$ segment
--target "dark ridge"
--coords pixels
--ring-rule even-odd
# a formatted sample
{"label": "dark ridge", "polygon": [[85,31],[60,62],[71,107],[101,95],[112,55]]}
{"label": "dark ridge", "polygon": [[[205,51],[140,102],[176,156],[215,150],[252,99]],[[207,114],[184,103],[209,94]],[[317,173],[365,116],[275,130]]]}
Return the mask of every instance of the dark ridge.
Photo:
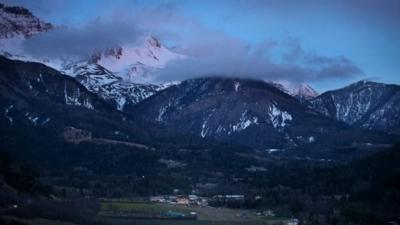
{"label": "dark ridge", "polygon": [[5,6],[2,4],[0,8],[4,8],[3,9],[5,12],[14,14],[19,15],[33,16],[33,14],[27,9],[23,7],[15,6]]}

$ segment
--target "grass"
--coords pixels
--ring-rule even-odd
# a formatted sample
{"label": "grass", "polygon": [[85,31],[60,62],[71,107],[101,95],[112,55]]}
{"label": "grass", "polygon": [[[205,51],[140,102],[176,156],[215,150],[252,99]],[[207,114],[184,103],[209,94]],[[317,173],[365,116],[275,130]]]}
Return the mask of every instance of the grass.
{"label": "grass", "polygon": [[197,220],[171,220],[149,219],[133,219],[109,217],[98,217],[97,220],[102,223],[116,225],[195,225],[261,225],[278,224],[287,221],[286,219],[274,218],[267,218],[257,217],[253,211],[247,210],[208,207],[190,206],[184,206],[163,204],[141,203],[135,203],[103,202],[101,206],[101,210],[106,211],[110,210],[118,212],[154,213],[172,211],[184,213],[188,213],[193,211],[197,213]]}
{"label": "grass", "polygon": [[[101,224],[118,225],[266,225],[279,224],[280,220],[251,221],[242,221],[220,220],[152,220],[128,219],[106,218],[97,218],[97,222],[101,222]],[[77,225],[72,223],[59,221],[40,218],[28,219],[24,219],[14,218],[18,221],[26,223],[32,225]]]}
{"label": "grass", "polygon": [[[190,206],[183,206],[163,204],[139,203],[103,202],[101,205],[101,211],[129,212],[144,213],[155,213],[171,211],[186,213],[193,211],[197,213],[197,220],[157,219],[142,219],[124,218],[101,216],[95,217],[93,222],[96,222],[100,224],[115,225],[267,225],[278,224],[283,221],[284,223],[288,220],[284,218],[267,218],[257,217],[254,211],[246,210],[221,208]],[[19,221],[34,225],[77,225],[72,223],[38,218],[33,219],[18,219]]]}
{"label": "grass", "polygon": [[101,218],[100,220],[102,223],[116,225],[267,225],[278,224],[283,220],[259,220],[255,221],[249,220],[238,221],[232,220],[151,220],[129,219],[106,218],[105,218]]}
{"label": "grass", "polygon": [[101,210],[104,211],[112,210],[113,211],[129,212],[148,213],[155,213],[162,212],[175,211],[183,213],[188,213],[191,211],[190,210],[182,208],[177,207],[172,205],[161,204],[143,203],[129,203],[107,202],[103,202],[101,205]]}

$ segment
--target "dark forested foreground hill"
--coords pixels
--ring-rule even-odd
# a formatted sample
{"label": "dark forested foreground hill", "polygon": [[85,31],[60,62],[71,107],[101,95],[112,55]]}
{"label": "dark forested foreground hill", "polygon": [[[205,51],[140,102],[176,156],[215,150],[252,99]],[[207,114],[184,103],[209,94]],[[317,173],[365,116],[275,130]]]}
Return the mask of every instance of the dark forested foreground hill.
{"label": "dark forested foreground hill", "polygon": [[48,197],[49,192],[48,188],[41,184],[37,179],[37,174],[30,169],[22,166],[14,161],[10,159],[8,155],[4,153],[0,153],[0,209],[15,202],[20,200],[19,197],[24,196],[44,198]]}
{"label": "dark forested foreground hill", "polygon": [[398,143],[389,150],[380,152],[343,166],[329,168],[313,167],[309,164],[291,162],[271,168],[266,174],[249,177],[249,183],[257,189],[257,193],[262,193],[263,199],[259,204],[292,213],[305,220],[327,224],[346,224],[350,221],[357,224],[384,224],[389,221],[400,221],[400,146]]}
{"label": "dark forested foreground hill", "polygon": [[[308,161],[289,161],[270,164],[267,170],[243,173],[240,182],[225,181],[226,187],[216,187],[215,191],[221,193],[240,193],[245,195],[245,199],[242,203],[213,200],[209,202],[213,206],[220,206],[249,209],[255,211],[272,210],[277,216],[298,218],[301,224],[385,224],[390,221],[400,221],[400,145],[395,145],[392,149],[383,151],[346,165],[327,167]],[[89,200],[80,200],[76,197],[65,196],[65,192],[60,192],[55,186],[46,188],[35,179],[32,172],[19,166],[2,155],[1,161],[1,169],[2,185],[0,191],[2,197],[7,197],[6,193],[13,193],[14,199],[8,198],[8,204],[4,205],[19,204],[20,208],[4,210],[1,214],[27,218],[40,217],[82,223],[93,223],[92,219],[99,208],[99,204],[95,199]],[[121,182],[117,176],[109,176],[97,177],[93,176],[89,183],[97,179],[99,183],[104,182],[104,189],[119,189],[120,194],[124,194],[123,186],[134,188],[139,186],[146,187],[151,191],[167,191],[169,188],[162,190],[155,184],[176,187],[176,182],[184,181],[175,179],[170,183],[163,182],[156,176],[152,187],[150,179],[138,185],[128,179],[124,180],[124,185],[107,186],[109,178],[116,182]],[[79,186],[79,173],[75,173],[76,179],[72,179],[77,190],[81,189],[82,197],[86,195],[88,190]],[[58,197],[50,199],[51,193]],[[26,199],[31,199],[28,205]],[[45,182],[49,180],[41,178]],[[56,186],[60,187],[61,183]]]}

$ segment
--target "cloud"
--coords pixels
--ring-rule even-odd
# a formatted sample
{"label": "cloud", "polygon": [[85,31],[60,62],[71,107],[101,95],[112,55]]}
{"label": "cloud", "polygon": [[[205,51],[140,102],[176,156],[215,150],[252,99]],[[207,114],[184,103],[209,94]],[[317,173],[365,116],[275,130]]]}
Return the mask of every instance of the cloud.
{"label": "cloud", "polygon": [[242,40],[225,35],[219,34],[210,35],[209,32],[208,36],[190,44],[184,52],[190,57],[172,62],[159,72],[157,78],[161,81],[190,79],[205,76],[220,76],[275,80],[286,80],[294,82],[300,82],[315,81],[334,78],[351,78],[355,76],[363,74],[362,70],[355,65],[352,61],[343,56],[331,57],[318,54],[312,51],[308,51],[303,48],[299,39],[291,38],[281,41],[269,39],[261,43],[251,45]]}
{"label": "cloud", "polygon": [[[38,34],[24,41],[22,48],[29,54],[39,57],[57,57],[68,58],[85,57],[89,56],[95,51],[102,51],[108,48],[120,46],[127,44],[133,45],[142,40],[144,36],[153,35],[160,37],[176,37],[164,27],[178,26],[187,27],[190,20],[184,20],[174,14],[176,10],[175,5],[171,4],[162,4],[155,7],[138,7],[135,2],[130,1],[125,4],[119,3],[110,7],[110,11],[100,11],[96,19],[68,26],[61,25],[50,31]],[[56,8],[64,4],[63,3],[57,0],[50,5]],[[37,8],[43,7],[42,1],[35,3],[31,3]]]}
{"label": "cloud", "polygon": [[88,56],[95,51],[101,51],[111,47],[119,46],[124,43],[135,43],[142,34],[142,32],[135,26],[123,20],[114,20],[106,21],[99,19],[80,27],[59,27],[47,32],[41,33],[30,38],[23,42],[23,48],[31,55],[43,57],[68,57],[75,56],[79,57]]}
{"label": "cloud", "polygon": [[[24,42],[24,48],[29,54],[45,57],[69,57],[74,56],[87,57],[96,50],[100,51],[110,47],[120,46],[129,43],[136,43],[143,35],[151,34],[161,39],[162,42],[172,43],[178,46],[181,53],[189,56],[184,59],[171,62],[156,74],[155,81],[181,80],[205,76],[229,76],[260,79],[277,80],[287,80],[297,82],[315,81],[333,78],[350,78],[364,73],[351,60],[343,56],[327,56],[305,49],[298,38],[288,37],[281,40],[266,38],[263,42],[253,43],[231,35],[220,29],[212,29],[193,17],[182,12],[179,5],[172,3],[158,4],[154,6],[139,6],[133,3],[128,6],[121,8],[116,7],[106,15],[82,26],[70,27],[60,27],[52,31],[40,34]],[[258,4],[257,0],[252,4]]]}

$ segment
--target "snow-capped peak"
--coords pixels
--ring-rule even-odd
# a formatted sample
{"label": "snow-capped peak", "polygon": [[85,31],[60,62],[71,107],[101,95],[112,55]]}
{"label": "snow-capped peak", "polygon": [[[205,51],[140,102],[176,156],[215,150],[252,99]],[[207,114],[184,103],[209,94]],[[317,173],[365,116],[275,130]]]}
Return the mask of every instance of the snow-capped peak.
{"label": "snow-capped peak", "polygon": [[53,68],[64,72],[68,75],[72,75],[77,73],[70,74],[71,63],[79,63],[85,60],[93,66],[96,64],[106,69],[123,80],[138,83],[154,83],[155,78],[154,74],[160,69],[164,68],[167,63],[173,60],[185,58],[185,56],[172,51],[166,47],[156,38],[152,36],[144,36],[141,41],[121,44],[120,46],[110,46],[105,50],[87,53],[92,56],[83,59],[82,56],[72,56],[61,58],[45,58],[29,55],[23,48],[23,41],[28,38],[38,33],[50,30],[54,27],[49,23],[44,22],[35,16],[28,10],[22,7],[10,7],[0,4],[0,54],[4,55],[9,58],[43,63]]}
{"label": "snow-capped peak", "polygon": [[269,83],[286,93],[293,96],[304,99],[310,99],[315,97],[319,95],[317,91],[307,84],[303,83],[296,83],[288,81],[266,81]]}
{"label": "snow-capped peak", "polygon": [[291,89],[291,93],[297,96],[308,98],[312,98],[318,96],[318,92],[312,88],[312,87],[307,84],[306,84],[302,83],[304,84],[299,84],[293,89]]}
{"label": "snow-capped peak", "polygon": [[23,47],[23,42],[28,38],[38,33],[46,31],[52,28],[52,25],[44,22],[37,18],[25,8],[19,7],[6,7],[0,3],[0,54],[9,58],[42,63],[76,79],[90,91],[97,94],[105,100],[116,106],[117,110],[122,110],[127,106],[137,103],[159,91],[178,83],[176,82],[165,83],[158,85],[150,84],[153,80],[152,74],[157,70],[162,68],[171,60],[182,58],[185,56],[173,52],[160,43],[158,39],[152,36],[143,37],[142,42],[129,43],[119,46],[111,46],[103,51],[93,52],[90,57],[84,58],[77,56],[48,58],[44,58],[31,55],[26,52]]}
{"label": "snow-capped peak", "polygon": [[83,61],[78,63],[73,63],[65,67],[64,73],[68,74],[75,77],[78,80],[85,86],[99,86],[109,84],[120,80],[122,79],[116,76],[105,68],[95,63],[91,63]]}
{"label": "snow-capped peak", "polygon": [[154,78],[152,75],[158,70],[163,68],[169,61],[185,58],[185,56],[174,52],[162,45],[155,37],[149,36],[151,37],[145,37],[142,45],[128,44],[119,47],[112,51],[115,54],[107,54],[107,52],[100,54],[98,57],[97,63],[111,71],[125,80],[140,83],[147,83],[152,82]]}

